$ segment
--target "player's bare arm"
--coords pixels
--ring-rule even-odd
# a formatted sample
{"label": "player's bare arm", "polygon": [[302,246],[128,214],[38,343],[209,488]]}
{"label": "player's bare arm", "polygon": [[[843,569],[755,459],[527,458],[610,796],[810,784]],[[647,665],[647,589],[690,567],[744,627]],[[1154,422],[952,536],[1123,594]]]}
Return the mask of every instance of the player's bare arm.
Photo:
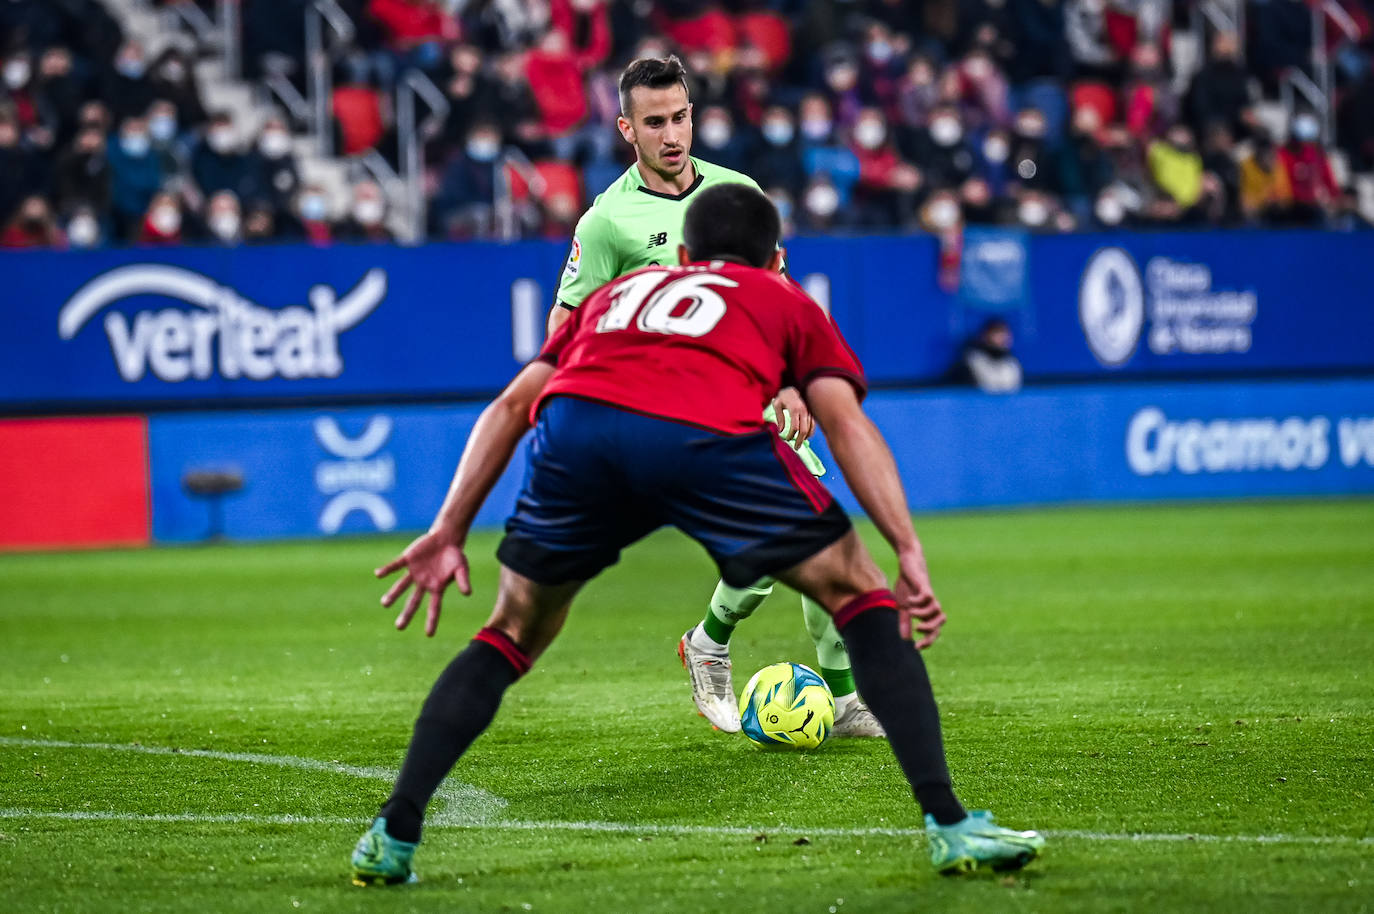
{"label": "player's bare arm", "polygon": [[551,337],[558,329],[564,323],[572,316],[572,309],[565,306],[560,303],[556,303],[550,311],[546,324],[546,338]]}
{"label": "player's bare arm", "polygon": [[894,458],[882,434],[863,411],[854,389],[848,381],[839,377],[821,376],[806,386],[806,397],[848,484],[866,513],[896,553],[899,561],[899,578],[895,590],[903,615],[903,635],[909,637],[912,617],[918,620],[914,627],[925,635],[916,645],[923,649],[935,641],[946,618],[933,592],[922,547],[912,524],[909,510]]}
{"label": "player's bare arm", "polygon": [[417,538],[395,559],[375,571],[377,578],[384,578],[403,568],[404,573],[381,598],[382,606],[391,607],[411,586],[415,587],[395,622],[397,629],[405,629],[418,610],[426,593],[430,596],[425,628],[426,636],[433,636],[437,630],[443,592],[454,582],[463,596],[471,593],[468,566],[462,550],[475,515],[508,465],[517,444],[530,427],[530,409],[554,371],[553,366],[541,360],[528,364],[481,414],[466,444],[448,493],[429,531]]}

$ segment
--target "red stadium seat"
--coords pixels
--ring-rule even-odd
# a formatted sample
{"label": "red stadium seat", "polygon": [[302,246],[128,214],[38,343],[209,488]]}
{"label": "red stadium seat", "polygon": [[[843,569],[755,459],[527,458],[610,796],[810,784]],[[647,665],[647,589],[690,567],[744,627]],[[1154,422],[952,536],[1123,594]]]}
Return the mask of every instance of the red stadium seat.
{"label": "red stadium seat", "polygon": [[1094,109],[1100,114],[1102,124],[1112,124],[1118,119],[1118,101],[1116,91],[1106,83],[1098,82],[1080,82],[1073,87],[1070,94],[1071,107],[1074,111],[1086,107]]}

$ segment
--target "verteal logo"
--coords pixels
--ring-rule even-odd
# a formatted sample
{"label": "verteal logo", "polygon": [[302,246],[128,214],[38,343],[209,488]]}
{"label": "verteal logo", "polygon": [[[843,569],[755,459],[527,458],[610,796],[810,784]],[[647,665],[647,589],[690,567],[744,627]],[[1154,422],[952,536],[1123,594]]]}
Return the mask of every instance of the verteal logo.
{"label": "verteal logo", "polygon": [[387,292],[387,275],[382,269],[370,269],[350,292],[340,295],[327,285],[314,285],[307,293],[308,306],[290,305],[275,310],[252,301],[235,290],[194,271],[168,265],[142,264],[119,267],[90,281],[64,304],[57,319],[60,339],[73,340],[96,314],[121,300],[136,296],[158,296],[189,304],[191,309],[168,308],[140,310],[131,316],[111,310],[102,321],[120,377],[127,382],[137,382],[149,374],[171,384],[193,378],[203,380],[215,375],[228,379],[336,377],[345,369],[338,347],[338,336],[363,320],[380,304]]}

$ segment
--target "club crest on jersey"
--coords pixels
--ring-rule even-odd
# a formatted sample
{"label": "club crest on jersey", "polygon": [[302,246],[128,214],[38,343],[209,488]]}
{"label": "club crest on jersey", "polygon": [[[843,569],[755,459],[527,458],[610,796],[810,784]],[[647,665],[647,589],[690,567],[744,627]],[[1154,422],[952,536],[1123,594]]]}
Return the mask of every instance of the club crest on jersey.
{"label": "club crest on jersey", "polygon": [[581,247],[579,239],[575,236],[572,241],[571,249],[565,269],[565,275],[571,278],[577,275],[580,267]]}
{"label": "club crest on jersey", "polygon": [[647,247],[652,248],[659,246],[666,245],[668,237],[666,231],[650,234]]}

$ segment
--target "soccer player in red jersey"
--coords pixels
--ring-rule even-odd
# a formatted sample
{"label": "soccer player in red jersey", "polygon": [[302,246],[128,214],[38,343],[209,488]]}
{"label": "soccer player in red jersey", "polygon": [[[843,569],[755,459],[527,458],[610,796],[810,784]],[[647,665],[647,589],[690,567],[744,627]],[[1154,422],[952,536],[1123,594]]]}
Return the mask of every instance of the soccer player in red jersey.
{"label": "soccer player in red jersey", "polygon": [[[924,814],[932,862],[941,872],[968,872],[984,862],[996,868],[1018,868],[1037,856],[1045,840],[1039,834],[1002,828],[985,812],[966,812],[953,791],[944,753],[938,712],[923,662],[910,638],[914,628],[932,640],[944,622],[890,449],[859,405],[865,389],[862,368],[825,312],[777,273],[779,216],[764,194],[742,184],[704,189],[687,211],[679,267],[651,267],[620,278],[592,294],[478,419],[434,525],[377,575],[405,571],[381,600],[388,607],[414,586],[395,624],[405,629],[429,594],[425,633],[434,635],[447,586],[471,593],[463,547],[471,522],[525,433],[535,424],[526,480],[497,555],[502,565],[497,601],[486,625],[440,675],[423,706],[392,795],[352,853],[353,878],[359,885],[410,881],[425,808],[444,777],[494,717],[503,694],[553,642],[582,584],[618,560],[620,550],[661,526],[674,525],[705,547],[727,583],[738,587],[770,575],[814,599],[830,613],[850,652],[857,685],[880,722]],[[761,414],[776,390],[790,383],[803,392],[855,496],[898,557],[899,578],[893,591],[836,501]]]}

